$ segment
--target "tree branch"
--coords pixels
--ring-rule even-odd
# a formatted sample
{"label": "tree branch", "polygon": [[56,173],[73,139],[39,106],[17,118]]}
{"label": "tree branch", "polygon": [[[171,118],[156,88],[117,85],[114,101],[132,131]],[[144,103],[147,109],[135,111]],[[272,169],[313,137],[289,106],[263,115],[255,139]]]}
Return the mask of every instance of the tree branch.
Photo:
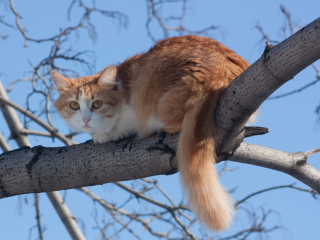
{"label": "tree branch", "polygon": [[11,151],[11,148],[10,147],[7,143],[4,137],[0,131],[0,146],[3,151],[3,152],[10,151]]}
{"label": "tree branch", "polygon": [[220,160],[229,158],[243,140],[245,134],[243,129],[249,118],[258,108],[275,90],[288,81],[305,68],[320,58],[320,17],[314,21],[285,40],[272,48],[234,80],[226,89],[221,98],[214,114],[214,120],[216,127],[215,141],[217,145],[217,152]]}
{"label": "tree branch", "polygon": [[240,162],[254,165],[268,168],[286,173],[299,180],[309,186],[315,190],[320,194],[320,171],[316,169],[307,163],[307,155],[302,152],[293,153],[289,153],[277,150],[250,144],[245,143],[241,143],[240,147],[236,151],[234,155],[229,160],[237,162]]}
{"label": "tree branch", "polygon": [[[177,163],[174,158],[178,134],[173,135],[162,133],[141,140],[133,139],[127,139],[120,141],[103,144],[95,144],[91,141],[81,144],[67,147],[51,148],[46,148],[39,146],[32,148],[24,148],[0,155],[0,198],[21,194],[33,192],[46,192],[107,183],[141,178],[151,176],[165,174],[174,174],[177,170]],[[298,179],[317,191],[320,192],[320,171],[306,163],[307,156],[301,152],[293,154],[245,143],[242,143],[230,159],[232,161],[247,163],[272,169],[286,173]]]}
{"label": "tree branch", "polygon": [[[23,114],[32,120],[37,123],[42,127],[46,129],[52,136],[57,138],[67,145],[72,145],[73,143],[68,138],[61,134],[53,127],[46,123],[42,120],[27,110],[16,104],[12,102],[6,97],[6,93],[0,81],[0,106],[1,110],[4,109],[11,109],[10,111],[14,111],[13,109],[15,109]],[[19,131],[17,131],[19,135],[25,135],[25,130],[22,124],[20,129],[19,127]],[[7,123],[10,124],[11,120],[7,120]],[[9,106],[13,108],[11,108],[7,107]],[[17,121],[12,121],[15,122]]]}
{"label": "tree branch", "polygon": [[262,193],[265,192],[272,190],[283,188],[290,188],[298,190],[307,192],[312,194],[312,196],[316,198],[316,195],[320,195],[316,191],[307,189],[303,189],[298,187],[295,187],[294,184],[289,184],[291,185],[285,185],[277,186],[269,188],[264,189],[253,193],[247,196],[241,200],[236,202],[235,206],[236,205],[237,206],[242,203],[249,199],[250,198],[254,196]]}
{"label": "tree branch", "polygon": [[61,196],[58,191],[54,191],[52,192],[47,192],[47,195],[63,223],[68,231],[70,235],[73,240],[85,240],[85,238],[78,225],[74,217]]}

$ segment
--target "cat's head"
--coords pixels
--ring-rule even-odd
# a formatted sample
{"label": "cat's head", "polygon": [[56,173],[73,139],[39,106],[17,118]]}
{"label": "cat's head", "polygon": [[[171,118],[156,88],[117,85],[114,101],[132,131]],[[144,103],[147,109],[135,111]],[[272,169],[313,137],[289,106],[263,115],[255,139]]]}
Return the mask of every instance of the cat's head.
{"label": "cat's head", "polygon": [[60,94],[60,95],[54,105],[62,118],[64,118],[67,124],[76,131],[81,132],[95,133],[98,132],[110,132],[114,126],[118,118],[119,107],[122,99],[122,95],[119,91],[116,81],[116,76],[117,70],[115,66],[111,65],[95,75],[71,79],[65,77],[54,71],[51,74],[53,80]]}

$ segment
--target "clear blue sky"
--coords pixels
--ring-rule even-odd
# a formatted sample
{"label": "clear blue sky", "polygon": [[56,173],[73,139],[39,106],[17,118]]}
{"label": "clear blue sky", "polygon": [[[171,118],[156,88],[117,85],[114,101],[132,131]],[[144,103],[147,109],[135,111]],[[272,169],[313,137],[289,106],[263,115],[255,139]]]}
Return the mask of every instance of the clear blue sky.
{"label": "clear blue sky", "polygon": [[[252,63],[260,57],[264,49],[264,43],[261,39],[261,35],[255,28],[257,20],[271,39],[283,40],[280,28],[285,24],[285,19],[280,10],[281,3],[290,11],[293,20],[303,26],[319,17],[320,0],[294,1],[220,0],[212,1],[208,0],[192,1],[188,4],[185,26],[190,29],[199,30],[211,25],[219,26],[220,30],[211,32],[211,37],[219,41]],[[246,139],[246,142],[290,152],[306,151],[320,147],[320,126],[315,110],[320,101],[320,83],[302,92],[285,98],[267,101],[260,108],[261,113],[257,125],[269,128],[270,134]],[[95,71],[99,71],[110,64],[117,64],[133,54],[148,50],[153,44],[146,31],[145,25],[147,14],[145,1],[120,0],[116,1],[100,1],[96,5],[103,9],[120,11],[130,17],[127,29],[119,28],[115,21],[96,14],[92,16],[91,22],[96,26],[97,40],[92,42],[85,31],[80,31],[80,40],[74,36],[69,39],[69,44],[79,51],[92,50],[96,56]],[[258,210],[262,205],[265,210],[272,210],[276,212],[269,218],[268,227],[277,224],[286,228],[269,234],[270,239],[320,239],[320,211],[319,200],[315,199],[309,194],[290,189],[283,189],[268,192],[252,198],[245,207]],[[15,0],[15,7],[22,16],[21,23],[28,31],[29,36],[35,38],[49,37],[57,33],[59,29],[77,23],[80,14],[76,5],[68,23],[66,11],[70,1]],[[0,33],[9,35],[8,40],[0,40],[0,79],[6,88],[11,82],[23,77],[29,77],[30,66],[28,60],[37,65],[50,51],[50,44],[29,43],[27,48],[23,47],[24,40],[19,32],[0,24]],[[267,169],[238,163],[229,163],[229,168],[237,168],[232,172],[226,173],[221,182],[229,189],[237,189],[233,194],[234,200],[239,200],[251,193],[269,187],[295,183],[299,187],[309,188],[297,180],[282,173]],[[0,239],[38,239],[37,231],[33,229],[29,238],[29,229],[36,225],[33,195],[25,195],[0,200]],[[74,215],[84,221],[90,218],[90,222],[85,227],[86,239],[94,239],[97,233],[92,222],[94,209],[91,201],[75,190],[69,190],[67,194],[67,203]],[[71,239],[55,213],[45,194],[40,194],[42,222],[46,227],[44,239]],[[297,89],[316,79],[316,72],[310,66],[274,93],[274,96]],[[160,184],[177,202],[181,199],[178,174],[170,176],[158,176]],[[116,203],[122,201],[123,193],[110,183],[103,186],[91,187],[98,195]],[[9,95],[11,100],[25,107],[25,100],[32,87],[26,83],[20,83]],[[237,221],[228,232],[221,234],[227,236],[244,227],[248,219],[244,211],[239,210]],[[62,146],[61,142],[38,137],[30,137],[31,145]],[[0,1],[0,14],[7,22],[14,23],[14,18],[6,1]],[[61,133],[68,133],[68,129],[56,114],[52,119]],[[320,170],[320,154],[309,157],[308,163]],[[0,131],[8,138],[9,132],[2,116],[0,116]],[[175,6],[163,9],[163,14],[179,13],[179,8]],[[72,64],[68,66],[83,75],[87,74],[79,64]],[[163,36],[156,24],[152,23],[152,30],[159,39]],[[84,134],[74,140],[81,143],[91,137]],[[142,203],[135,205],[137,211],[144,207]],[[30,128],[40,130],[42,129],[31,123]],[[17,146],[11,139],[10,145],[14,150]],[[146,234],[141,231],[141,238],[148,239]],[[104,216],[100,208],[99,217]],[[320,62],[315,63],[320,69]],[[223,165],[218,165],[218,170]]]}

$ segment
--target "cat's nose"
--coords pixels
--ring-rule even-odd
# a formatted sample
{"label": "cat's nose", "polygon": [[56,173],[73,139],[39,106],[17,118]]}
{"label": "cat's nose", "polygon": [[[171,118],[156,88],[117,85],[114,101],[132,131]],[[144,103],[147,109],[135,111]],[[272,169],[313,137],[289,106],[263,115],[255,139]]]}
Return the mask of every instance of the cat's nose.
{"label": "cat's nose", "polygon": [[90,118],[82,118],[82,121],[87,125],[90,120]]}

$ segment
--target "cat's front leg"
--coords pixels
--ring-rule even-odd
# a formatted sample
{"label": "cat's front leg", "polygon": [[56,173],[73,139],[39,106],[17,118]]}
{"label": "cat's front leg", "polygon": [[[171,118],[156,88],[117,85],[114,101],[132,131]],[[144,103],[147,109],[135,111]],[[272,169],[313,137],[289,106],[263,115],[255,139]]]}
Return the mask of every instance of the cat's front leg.
{"label": "cat's front leg", "polygon": [[99,143],[104,143],[108,142],[112,140],[108,134],[104,133],[92,133],[91,135],[94,143],[96,144]]}

